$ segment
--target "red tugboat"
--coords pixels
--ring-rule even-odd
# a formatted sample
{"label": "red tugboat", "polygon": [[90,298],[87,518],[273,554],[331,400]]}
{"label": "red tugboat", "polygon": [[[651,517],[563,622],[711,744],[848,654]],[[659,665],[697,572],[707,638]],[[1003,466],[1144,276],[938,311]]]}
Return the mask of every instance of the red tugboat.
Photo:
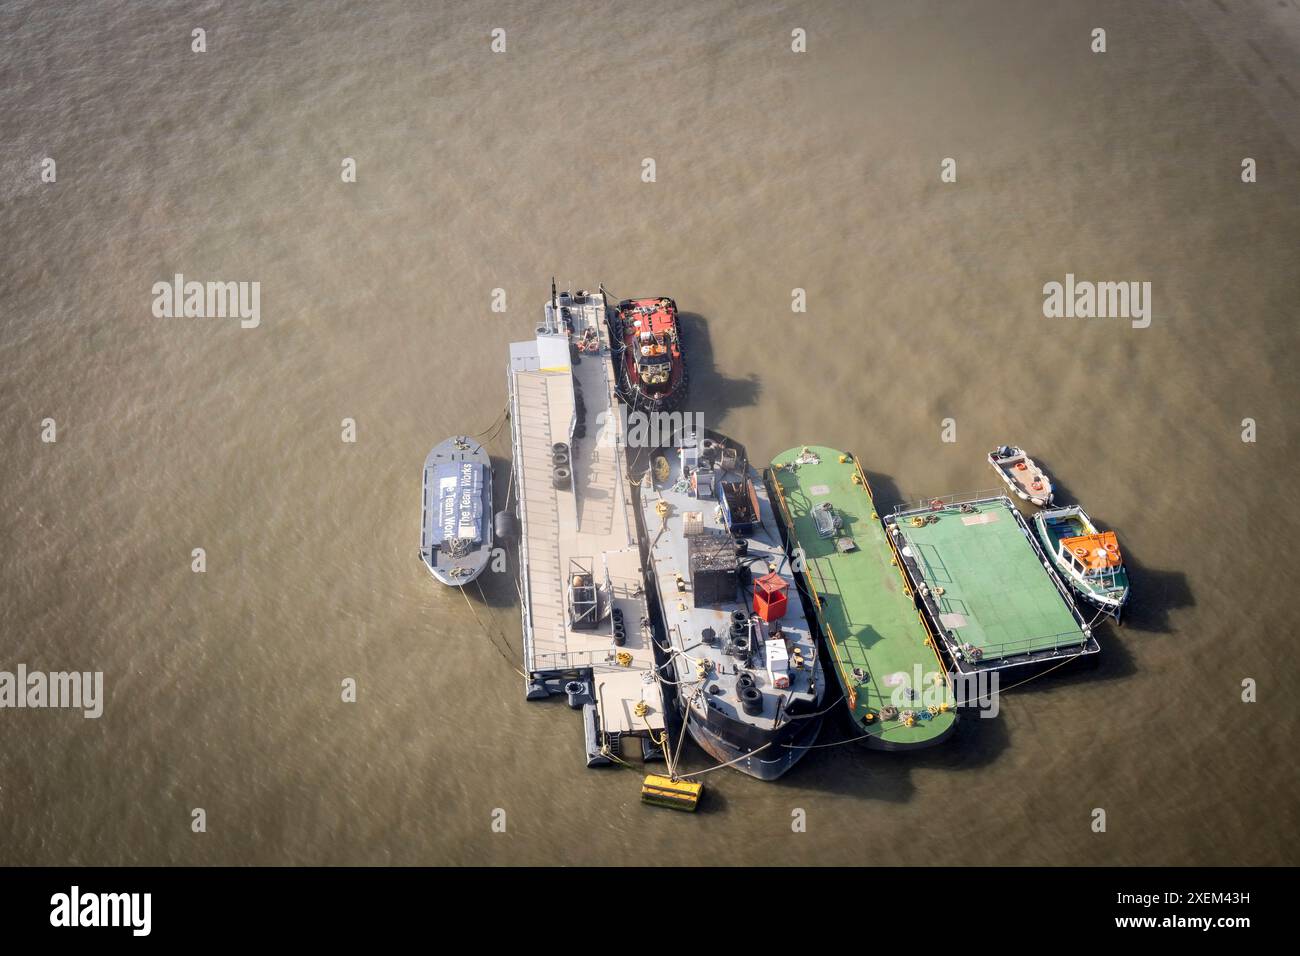
{"label": "red tugboat", "polygon": [[614,357],[618,372],[620,392],[631,407],[648,411],[664,411],[674,409],[685,393],[687,380],[675,302],[666,296],[621,300],[611,322],[614,342],[620,343]]}

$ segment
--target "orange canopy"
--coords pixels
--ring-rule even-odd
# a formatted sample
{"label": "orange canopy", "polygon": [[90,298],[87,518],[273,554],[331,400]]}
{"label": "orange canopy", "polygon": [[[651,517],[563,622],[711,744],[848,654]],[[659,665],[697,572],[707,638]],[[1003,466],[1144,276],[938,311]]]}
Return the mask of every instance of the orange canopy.
{"label": "orange canopy", "polygon": [[1099,571],[1122,566],[1122,559],[1116,535],[1112,530],[1095,534],[1078,536],[1062,539],[1061,543],[1088,571]]}

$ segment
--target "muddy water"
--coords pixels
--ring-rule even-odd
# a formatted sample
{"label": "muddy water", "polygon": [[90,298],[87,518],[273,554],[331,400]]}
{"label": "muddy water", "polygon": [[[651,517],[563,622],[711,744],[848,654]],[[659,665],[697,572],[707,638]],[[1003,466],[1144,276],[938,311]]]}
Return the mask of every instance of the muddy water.
{"label": "muddy water", "polygon": [[[481,863],[701,861],[716,863],[1297,863],[1295,606],[1294,411],[1300,208],[1293,108],[1181,4],[966,3],[528,4],[240,3],[4,3],[0,76],[0,347],[0,669],[103,670],[108,701],[98,721],[67,710],[0,710],[0,861],[7,863]],[[1026,445],[1099,521],[1120,531],[1137,593],[1126,627],[1103,630],[1100,667],[1037,682],[1004,697],[998,720],[968,720],[944,749],[907,757],[825,747],[776,785],[719,772],[697,817],[645,810],[633,772],[583,770],[579,720],[561,703],[525,703],[518,674],[519,617],[509,579],[489,575],[483,600],[435,586],[418,562],[419,470],[428,448],[451,432],[490,429],[503,407],[507,343],[531,333],[551,276],[623,294],[672,294],[687,313],[694,407],[761,457],[813,440],[859,451],[881,498],[917,497],[990,487],[984,451],[1003,440]],[[259,327],[224,318],[154,318],[151,286],[175,275],[262,284]],[[1151,281],[1153,321],[1043,318],[1043,283],[1083,279]],[[1089,52],[1091,28],[1108,28],[1108,52]],[[1241,703],[1242,679],[1258,680],[1259,703]],[[1258,161],[1259,182],[1239,181],[1244,156]],[[790,52],[792,29],[807,30],[808,53]],[[191,53],[191,29],[206,29],[207,53]],[[57,160],[57,183],[39,181],[45,156]],[[791,834],[792,809],[807,811],[807,833]],[[506,29],[506,53],[489,50],[492,28]],[[340,181],[344,157],[357,160],[357,183]],[[957,159],[957,182],[939,181],[945,157]],[[339,701],[346,677],[358,681],[357,703]],[[191,832],[192,809],[206,810],[207,833]],[[1105,835],[1089,828],[1096,807],[1108,811]],[[1258,442],[1241,441],[1243,418],[1257,422]],[[790,311],[794,288],[806,290],[807,312]]]}

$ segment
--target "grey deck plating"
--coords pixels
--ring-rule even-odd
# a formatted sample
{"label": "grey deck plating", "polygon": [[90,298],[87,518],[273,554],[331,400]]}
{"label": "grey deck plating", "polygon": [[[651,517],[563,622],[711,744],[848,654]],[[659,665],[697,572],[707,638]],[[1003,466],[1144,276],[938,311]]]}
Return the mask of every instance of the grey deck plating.
{"label": "grey deck plating", "polygon": [[[741,573],[742,586],[716,603],[696,589],[691,570],[690,542],[696,540],[697,554],[715,543],[733,556],[737,548],[717,496],[693,492],[690,479],[701,445],[692,434],[680,436],[682,448],[657,451],[667,464],[667,477],[657,481],[652,467],[642,479],[641,502],[649,570],[653,577],[668,641],[669,670],[677,686],[677,704],[695,740],[718,759],[741,759],[736,768],[768,780],[780,775],[801,756],[814,739],[822,718],[816,712],[825,692],[815,640],[805,615],[762,478],[746,463],[743,448],[707,432],[714,448],[733,450],[736,456],[713,466],[715,490],[726,482],[753,481],[760,522],[743,535],[747,553],[738,559],[741,567],[750,566],[754,580],[775,569],[787,586],[787,610],[778,623],[789,660],[787,689],[774,686],[768,671],[765,640],[772,636],[771,625],[758,621],[752,653],[743,661],[732,654],[729,636],[733,612],[751,613],[752,586]],[[747,673],[761,695],[761,711],[750,715],[741,704],[737,681]],[[713,643],[705,643],[706,630],[712,630]],[[795,667],[796,651],[804,665]]]}
{"label": "grey deck plating", "polygon": [[[589,674],[602,734],[643,734],[664,728],[664,709],[659,685],[654,676],[654,651],[629,485],[625,477],[622,409],[616,398],[603,292],[572,297],[566,293],[546,305],[546,321],[532,341],[511,344],[508,375],[515,482],[518,493],[523,645],[530,696],[552,692],[554,678]],[[574,561],[591,570],[601,593],[597,628],[575,630],[568,617],[567,574]],[[573,482],[557,489],[553,480],[553,445],[568,444]],[[567,320],[574,336],[596,336],[600,347],[573,362]],[[620,610],[628,635],[624,646],[613,644],[612,610]]]}

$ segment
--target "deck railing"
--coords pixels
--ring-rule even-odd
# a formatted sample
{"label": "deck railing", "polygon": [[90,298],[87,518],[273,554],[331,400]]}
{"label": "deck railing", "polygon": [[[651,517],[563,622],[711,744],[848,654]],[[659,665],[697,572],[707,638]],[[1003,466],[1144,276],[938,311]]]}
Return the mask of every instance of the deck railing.
{"label": "deck railing", "polygon": [[[1091,637],[1091,629],[1069,589],[1059,575],[1030,527],[1006,493],[996,490],[946,496],[935,500],[943,501],[945,508],[969,503],[999,500],[1005,504],[1073,617],[1079,626],[1079,630],[1038,636],[981,647],[982,659],[995,660],[1013,656],[1047,651],[1046,642],[1051,641],[1051,651],[1058,652],[1064,648],[1085,646]],[[940,617],[942,610],[930,589],[919,595],[941,637],[953,655],[971,661],[964,651],[959,637],[943,626]],[[898,561],[900,573],[904,572],[905,564],[890,526],[898,528],[904,540],[911,545],[900,519],[916,512],[932,510],[930,502],[923,502],[917,508],[896,507],[885,529]],[[918,561],[915,574],[927,585]]]}
{"label": "deck railing", "polygon": [[[514,460],[512,465],[518,490],[518,511],[520,524],[519,545],[519,582],[521,605],[522,646],[525,667],[530,669],[533,648],[532,635],[529,582],[527,574],[528,560],[527,510],[524,502],[522,461]],[[508,404],[512,438],[512,459],[516,459],[522,449],[514,371],[509,369],[507,376]]]}
{"label": "deck railing", "polygon": [[533,670],[538,673],[567,671],[586,668],[601,672],[646,671],[652,669],[653,665],[641,666],[634,660],[631,665],[625,666],[617,663],[608,650],[587,650],[568,652],[552,652],[536,655],[533,660]]}
{"label": "deck railing", "polygon": [[[1081,647],[1087,644],[1089,637],[1078,631],[1071,631],[1058,634],[1028,638],[1021,640],[980,647],[983,660],[993,661],[1024,654],[1039,653],[1049,651],[1058,652],[1063,649]],[[975,662],[961,650],[961,645],[949,638],[949,643],[953,653],[959,655],[966,661]]]}
{"label": "deck railing", "polygon": [[962,505],[1005,498],[1010,504],[1004,489],[994,488],[979,491],[951,494],[922,499],[911,503],[905,502],[895,505],[891,512],[895,516],[924,511],[934,510],[933,503],[937,501],[942,503],[944,509]]}

